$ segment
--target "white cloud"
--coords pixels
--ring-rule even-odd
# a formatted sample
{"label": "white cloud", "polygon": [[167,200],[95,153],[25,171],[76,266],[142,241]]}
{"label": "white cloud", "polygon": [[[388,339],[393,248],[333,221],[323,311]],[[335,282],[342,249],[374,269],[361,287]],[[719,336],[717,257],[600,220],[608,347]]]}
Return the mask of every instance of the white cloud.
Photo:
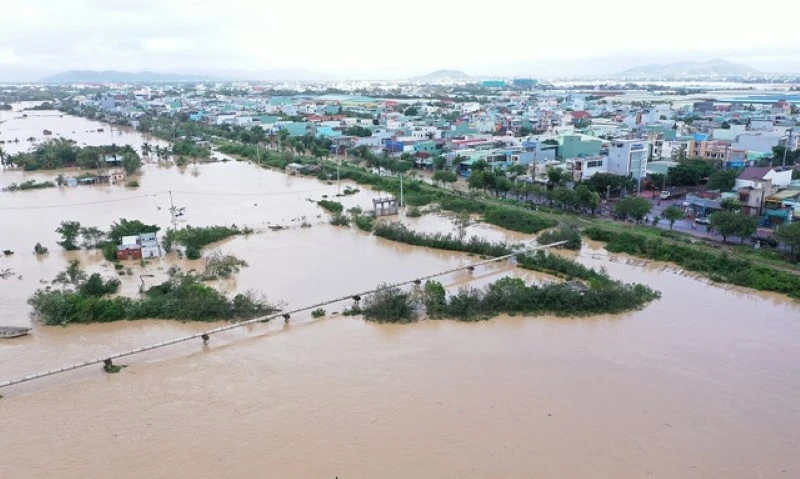
{"label": "white cloud", "polygon": [[[0,64],[59,70],[79,68],[199,72],[245,69],[253,71],[288,68],[298,68],[341,75],[379,77],[417,73],[440,68],[457,68],[476,73],[501,66],[510,72],[517,63],[535,75],[538,66],[572,63],[573,70],[591,58],[608,60],[607,71],[619,70],[627,57],[653,61],[697,58],[698,52],[708,58],[746,52],[739,56],[757,57],[770,50],[785,52],[787,59],[800,53],[800,29],[773,27],[777,12],[786,11],[786,0],[764,0],[747,9],[721,5],[716,1],[673,0],[656,8],[637,0],[574,0],[567,2],[537,2],[518,0],[472,4],[451,0],[405,0],[399,3],[362,0],[272,2],[264,0],[60,0],[27,0],[6,2],[0,15],[0,45],[14,45],[14,50],[0,48]],[[777,69],[783,59],[770,55],[770,61],[760,61],[760,68]]]}

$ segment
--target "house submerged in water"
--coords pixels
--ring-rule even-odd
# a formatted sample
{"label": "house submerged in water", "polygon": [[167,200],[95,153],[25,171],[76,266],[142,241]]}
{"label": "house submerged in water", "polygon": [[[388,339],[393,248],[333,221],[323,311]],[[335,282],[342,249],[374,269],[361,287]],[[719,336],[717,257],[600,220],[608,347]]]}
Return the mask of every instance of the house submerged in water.
{"label": "house submerged in water", "polygon": [[126,236],[121,239],[121,244],[117,246],[117,260],[138,260],[150,258],[157,258],[161,256],[161,248],[157,240],[156,233],[142,233],[138,235]]}

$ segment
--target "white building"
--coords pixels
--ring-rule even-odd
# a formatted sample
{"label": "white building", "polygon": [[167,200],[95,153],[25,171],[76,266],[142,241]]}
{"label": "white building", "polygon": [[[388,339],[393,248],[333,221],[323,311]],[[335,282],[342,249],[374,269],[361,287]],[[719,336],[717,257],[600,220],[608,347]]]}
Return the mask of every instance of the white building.
{"label": "white building", "polygon": [[772,151],[772,147],[779,145],[784,138],[780,134],[765,132],[745,132],[738,135],[736,142],[731,146],[735,149],[743,150],[747,151],[764,152],[768,153]]}
{"label": "white building", "polygon": [[648,142],[640,140],[613,140],[609,149],[608,162],[608,172],[623,176],[630,176],[638,180],[645,177],[650,147]]}
{"label": "white building", "polygon": [[568,169],[570,169],[572,173],[572,177],[573,181],[581,181],[586,180],[598,173],[608,173],[608,161],[607,157],[599,156],[593,156],[591,157],[583,157],[567,160]]}

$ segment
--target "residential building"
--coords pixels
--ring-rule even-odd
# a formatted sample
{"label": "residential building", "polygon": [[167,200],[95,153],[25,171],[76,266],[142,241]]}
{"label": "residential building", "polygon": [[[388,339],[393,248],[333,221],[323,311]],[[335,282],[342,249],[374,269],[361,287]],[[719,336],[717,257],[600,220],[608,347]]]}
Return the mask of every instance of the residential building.
{"label": "residential building", "polygon": [[557,138],[558,144],[557,155],[564,160],[584,156],[586,157],[599,155],[602,147],[602,140],[589,136],[588,135],[563,135]]}
{"label": "residential building", "polygon": [[792,172],[791,168],[787,168],[783,169],[778,167],[749,167],[744,169],[736,180],[736,188],[750,187],[757,188],[764,188],[768,181],[776,188],[783,188],[788,187],[792,179]]}
{"label": "residential building", "polygon": [[584,157],[568,160],[567,161],[568,170],[571,170],[573,181],[582,181],[590,178],[597,173],[604,173],[608,172],[608,158],[604,156],[596,156],[592,157]]}
{"label": "residential building", "polygon": [[694,139],[689,142],[688,156],[696,158],[700,158],[710,160],[730,161],[733,155],[737,158],[744,157],[746,150],[732,146],[730,142],[711,140],[698,140]]}
{"label": "residential building", "polygon": [[631,176],[638,180],[645,178],[650,147],[648,143],[640,140],[613,140],[609,148],[608,161],[608,172],[624,176]]}

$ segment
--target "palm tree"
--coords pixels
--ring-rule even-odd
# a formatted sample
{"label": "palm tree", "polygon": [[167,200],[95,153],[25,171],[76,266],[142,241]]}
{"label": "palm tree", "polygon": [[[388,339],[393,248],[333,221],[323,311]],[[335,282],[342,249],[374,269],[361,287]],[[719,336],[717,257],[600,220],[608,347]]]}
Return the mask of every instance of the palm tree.
{"label": "palm tree", "polygon": [[149,159],[152,149],[152,147],[148,142],[144,142],[141,147],[142,155],[148,157]]}

